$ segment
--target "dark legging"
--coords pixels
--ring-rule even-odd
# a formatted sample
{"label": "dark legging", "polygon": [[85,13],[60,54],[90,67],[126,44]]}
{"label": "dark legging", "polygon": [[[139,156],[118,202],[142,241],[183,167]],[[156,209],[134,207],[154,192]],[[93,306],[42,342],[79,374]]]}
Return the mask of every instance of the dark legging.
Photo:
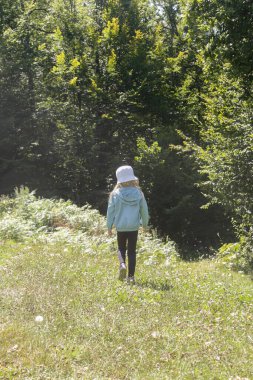
{"label": "dark legging", "polygon": [[130,277],[134,276],[136,264],[136,248],[138,233],[138,231],[129,231],[119,232],[118,230],[117,234],[117,238],[119,254],[119,259],[121,263],[124,262],[125,264],[126,256],[126,251],[127,249],[128,261],[128,276]]}

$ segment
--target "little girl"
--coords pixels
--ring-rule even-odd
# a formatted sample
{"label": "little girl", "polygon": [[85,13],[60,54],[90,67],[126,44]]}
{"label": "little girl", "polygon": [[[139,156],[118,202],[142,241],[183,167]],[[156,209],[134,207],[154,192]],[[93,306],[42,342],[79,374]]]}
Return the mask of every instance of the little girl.
{"label": "little girl", "polygon": [[118,256],[120,263],[119,278],[122,282],[126,277],[126,250],[127,248],[128,260],[128,283],[134,283],[134,278],[136,262],[136,247],[139,227],[142,223],[143,228],[147,227],[149,218],[148,209],[144,195],[140,189],[138,178],[134,176],[133,170],[131,166],[121,166],[116,170],[117,183],[109,198],[107,213],[107,222],[108,232],[111,237],[112,231],[112,226],[114,225],[117,231],[118,252]]}

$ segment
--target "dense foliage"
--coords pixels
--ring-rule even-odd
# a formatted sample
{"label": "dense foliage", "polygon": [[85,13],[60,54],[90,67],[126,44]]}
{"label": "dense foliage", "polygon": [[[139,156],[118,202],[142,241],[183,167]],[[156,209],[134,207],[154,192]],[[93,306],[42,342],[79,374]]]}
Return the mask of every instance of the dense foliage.
{"label": "dense foliage", "polygon": [[[252,73],[253,67],[252,46],[253,10],[251,1],[183,0],[152,1],[146,0],[24,0],[18,1],[2,0],[0,7],[0,157],[1,193],[11,193],[14,187],[23,184],[38,189],[39,194],[69,198],[82,205],[88,202],[105,212],[107,193],[113,186],[115,168],[122,164],[133,164],[149,203],[151,211],[151,223],[161,232],[181,244],[207,247],[234,239],[233,232],[244,242],[248,254],[251,258],[252,220],[252,164],[253,160],[252,135]],[[209,207],[201,208],[206,202],[208,197]]]}
{"label": "dense foliage", "polygon": [[[0,240],[19,243],[34,244],[42,244],[52,246],[56,244],[75,249],[81,254],[93,254],[103,250],[115,252],[116,248],[115,241],[115,236],[108,237],[105,218],[96,210],[87,204],[81,207],[77,206],[70,201],[65,201],[61,199],[52,199],[36,197],[34,192],[30,192],[28,188],[22,187],[20,190],[16,189],[13,197],[4,196],[0,198]],[[138,242],[138,253],[150,252],[149,258],[150,262],[155,261],[157,257],[161,257],[166,265],[171,261],[176,261],[179,256],[174,244],[171,240],[163,241],[157,237],[154,233],[140,232]]]}

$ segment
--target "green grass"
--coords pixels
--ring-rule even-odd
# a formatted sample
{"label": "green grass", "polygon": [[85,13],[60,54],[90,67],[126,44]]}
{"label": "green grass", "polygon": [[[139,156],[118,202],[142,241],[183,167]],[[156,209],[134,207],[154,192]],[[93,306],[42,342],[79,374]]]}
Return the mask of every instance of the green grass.
{"label": "green grass", "polygon": [[[159,379],[253,379],[253,292],[252,281],[245,275],[229,271],[214,261],[184,262],[173,260],[169,263],[164,255],[155,254],[143,249],[137,260],[136,285],[130,286],[117,280],[118,264],[114,244],[109,240],[107,244],[94,240],[87,253],[77,247],[65,244],[1,243],[0,248],[0,311],[1,315],[0,330],[0,379],[62,379],[114,379],[148,380]],[[37,315],[43,316],[43,322],[34,321]]]}

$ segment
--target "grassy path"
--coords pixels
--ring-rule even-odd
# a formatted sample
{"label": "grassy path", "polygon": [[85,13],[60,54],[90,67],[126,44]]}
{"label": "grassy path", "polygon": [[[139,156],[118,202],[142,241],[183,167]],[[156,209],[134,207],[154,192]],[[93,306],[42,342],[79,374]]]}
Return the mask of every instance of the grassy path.
{"label": "grassy path", "polygon": [[[94,252],[82,254],[76,249],[59,245],[48,246],[1,243],[0,248],[0,379],[48,379],[52,380],[79,379],[134,379],[138,380],[181,379],[253,379],[253,288],[251,279],[241,274],[230,272],[211,260],[192,263],[178,262],[167,263],[164,258],[144,253],[138,256],[137,283],[134,287],[117,282],[117,260],[107,244],[94,247]],[[44,321],[36,322],[35,316],[42,316]]]}

